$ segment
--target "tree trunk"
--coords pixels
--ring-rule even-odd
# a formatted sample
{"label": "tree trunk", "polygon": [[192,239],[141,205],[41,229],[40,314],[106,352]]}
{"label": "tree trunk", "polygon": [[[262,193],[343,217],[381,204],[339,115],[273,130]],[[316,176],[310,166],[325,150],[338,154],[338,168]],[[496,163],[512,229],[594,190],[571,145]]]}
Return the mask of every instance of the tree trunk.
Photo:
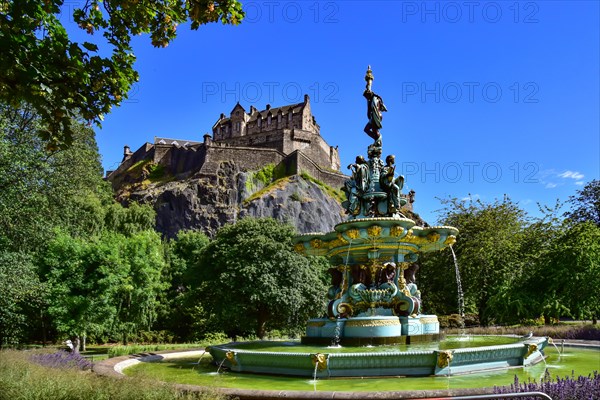
{"label": "tree trunk", "polygon": [[85,352],[86,350],[86,338],[87,338],[86,334],[83,334],[82,336],[81,347],[81,351]]}
{"label": "tree trunk", "polygon": [[265,309],[261,308],[260,310],[259,308],[257,323],[256,334],[259,339],[263,339],[266,333],[266,324],[268,317],[268,313]]}
{"label": "tree trunk", "polygon": [[72,346],[73,346],[72,351],[74,353],[79,353],[80,339],[80,337],[78,336],[74,336],[71,338]]}

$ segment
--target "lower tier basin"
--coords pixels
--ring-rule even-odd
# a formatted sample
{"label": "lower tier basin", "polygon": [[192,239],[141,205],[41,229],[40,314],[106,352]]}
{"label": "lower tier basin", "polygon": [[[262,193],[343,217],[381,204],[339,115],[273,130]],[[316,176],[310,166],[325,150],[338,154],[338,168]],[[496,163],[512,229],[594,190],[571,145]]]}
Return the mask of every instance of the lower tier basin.
{"label": "lower tier basin", "polygon": [[350,348],[333,346],[328,348],[305,346],[295,342],[287,342],[283,345],[279,342],[234,342],[207,348],[217,366],[236,372],[299,376],[320,378],[337,377],[412,376],[440,375],[445,376],[521,366],[533,365],[543,360],[543,351],[549,342],[547,337],[533,337],[525,340],[514,338],[488,339],[487,344],[470,341],[466,344],[458,342],[451,345],[445,342],[405,346],[387,346]]}

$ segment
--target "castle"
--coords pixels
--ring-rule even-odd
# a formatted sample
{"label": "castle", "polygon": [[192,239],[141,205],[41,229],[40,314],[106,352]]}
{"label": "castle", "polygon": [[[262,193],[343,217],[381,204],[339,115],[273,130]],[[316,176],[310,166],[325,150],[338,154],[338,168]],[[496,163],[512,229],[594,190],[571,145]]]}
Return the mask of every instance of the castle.
{"label": "castle", "polygon": [[320,136],[320,128],[312,114],[309,96],[305,94],[303,102],[279,107],[272,107],[268,103],[265,109],[260,111],[251,105],[248,113],[238,102],[227,117],[222,113],[212,128],[212,135],[205,134],[202,141],[183,140],[155,137],[154,143],[146,143],[133,153],[126,145],[123,160],[116,170],[107,172],[106,178],[114,184],[116,177],[125,173],[133,166],[142,161],[151,162],[162,167],[166,173],[178,179],[185,179],[196,174],[211,175],[217,174],[222,162],[234,162],[241,171],[258,170],[268,164],[273,164],[288,176],[305,172],[317,179],[335,188],[340,188],[348,178],[340,172],[340,160],[337,146],[331,146]]}

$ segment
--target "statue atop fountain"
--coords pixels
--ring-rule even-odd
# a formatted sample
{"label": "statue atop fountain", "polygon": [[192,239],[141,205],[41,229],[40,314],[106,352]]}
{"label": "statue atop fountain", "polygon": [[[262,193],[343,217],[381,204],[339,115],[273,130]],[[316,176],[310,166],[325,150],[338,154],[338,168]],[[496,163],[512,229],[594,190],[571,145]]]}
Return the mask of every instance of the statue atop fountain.
{"label": "statue atop fountain", "polygon": [[356,342],[370,344],[409,342],[411,337],[436,338],[439,333],[439,325],[436,315],[421,315],[421,295],[415,279],[416,263],[419,253],[443,249],[455,241],[458,231],[451,227],[418,227],[412,219],[407,218],[401,211],[408,199],[401,194],[405,180],[403,176],[396,174],[396,157],[390,153],[382,161],[382,112],[388,111],[381,97],[372,90],[374,75],[369,65],[365,78],[366,86],[363,95],[367,101],[367,123],[363,131],[374,140],[367,148],[367,157],[358,154],[353,164],[347,165],[352,174],[342,189],[347,196],[343,204],[349,219],[337,225],[334,232],[302,235],[296,238],[296,251],[309,255],[322,255],[328,257],[332,266],[329,270],[332,276],[332,283],[327,295],[329,300],[327,317],[310,320],[307,327],[307,335],[302,339],[306,342],[329,342],[334,338],[342,343]]}

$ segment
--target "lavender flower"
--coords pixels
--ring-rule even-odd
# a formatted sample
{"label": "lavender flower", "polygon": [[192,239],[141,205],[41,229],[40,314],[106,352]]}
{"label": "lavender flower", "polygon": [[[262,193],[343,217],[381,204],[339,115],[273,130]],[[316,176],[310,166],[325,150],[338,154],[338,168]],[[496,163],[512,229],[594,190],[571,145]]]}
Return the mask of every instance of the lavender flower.
{"label": "lavender flower", "polygon": [[61,350],[54,353],[40,354],[31,356],[31,360],[43,366],[54,368],[70,368],[82,370],[87,370],[92,369],[92,363],[78,353],[69,352]]}
{"label": "lavender flower", "polygon": [[[494,393],[499,394],[536,391],[547,393],[553,400],[600,400],[600,375],[596,370],[592,375],[575,377],[573,372],[570,377],[562,378],[558,377],[554,380],[550,378],[546,379],[542,379],[539,383],[530,380],[521,384],[516,376],[513,384],[509,386],[499,387],[494,387]],[[522,400],[536,400],[532,397],[526,397]]]}

